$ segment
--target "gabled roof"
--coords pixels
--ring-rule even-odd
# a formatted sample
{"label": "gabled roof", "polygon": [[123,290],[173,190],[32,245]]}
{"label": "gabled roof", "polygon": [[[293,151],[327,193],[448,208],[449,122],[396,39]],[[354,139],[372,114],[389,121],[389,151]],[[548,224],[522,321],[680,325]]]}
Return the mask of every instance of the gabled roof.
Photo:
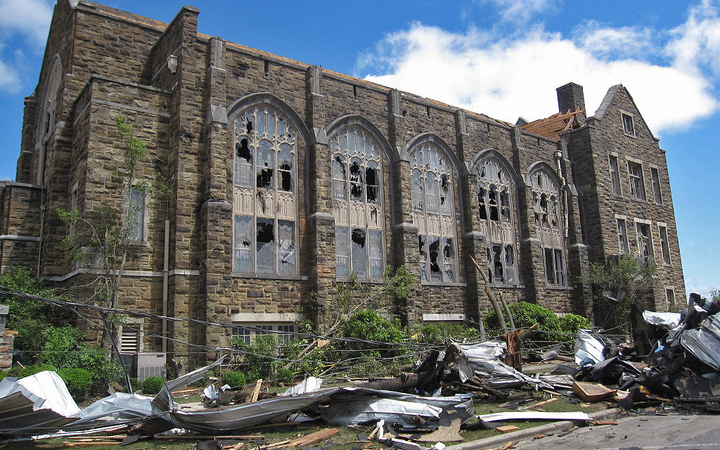
{"label": "gabled roof", "polygon": [[549,117],[531,122],[521,126],[521,130],[553,139],[559,139],[562,132],[578,128],[581,124],[576,116],[585,112],[579,106],[575,111],[569,110],[564,113],[558,113]]}

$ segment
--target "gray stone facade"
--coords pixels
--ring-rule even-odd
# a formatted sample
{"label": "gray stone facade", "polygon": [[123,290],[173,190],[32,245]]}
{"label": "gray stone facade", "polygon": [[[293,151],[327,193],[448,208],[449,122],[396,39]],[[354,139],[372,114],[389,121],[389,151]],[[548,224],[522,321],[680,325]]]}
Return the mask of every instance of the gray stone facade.
{"label": "gray stone facade", "polygon": [[[2,267],[21,264],[39,268],[39,274],[66,287],[80,284],[87,270],[68,259],[62,239],[71,230],[58,216],[57,208],[90,211],[100,205],[122,209],[125,200],[115,174],[123,159],[115,147],[115,119],[122,115],[149,148],[139,174],[150,179],[159,171],[170,182],[170,197],[148,199],[139,239],[127,264],[119,307],[200,321],[168,323],[166,331],[158,320],[144,319],[142,349],[169,352],[178,359],[203,360],[206,354],[185,343],[211,348],[228,345],[232,328],[205,326],[200,322],[286,326],[305,318],[317,319],[321,328],[339,286],[353,272],[366,283],[383,283],[383,270],[404,265],[417,277],[414,291],[399,310],[409,323],[438,320],[476,322],[490,308],[482,278],[469,259],[473,255],[486,270],[492,289],[508,301],[530,300],[559,312],[592,316],[592,292],[580,279],[592,261],[602,261],[623,251],[636,254],[649,247],[660,266],[653,308],[665,309],[668,290],[680,301],[685,295],[666,159],[624,86],[612,86],[595,116],[586,117],[582,88],[574,83],[558,89],[560,111],[573,110],[571,126],[557,133],[536,132],[469,111],[197,33],[198,9],[184,7],[169,25],[82,0],[74,6],[63,0],[56,5],[39,84],[27,101],[17,181],[2,188]],[[609,156],[617,156],[620,193],[613,194]],[[625,219],[629,247],[621,251],[616,219]],[[636,238],[638,232],[650,232],[649,241]],[[163,345],[163,332],[175,340]],[[644,199],[635,189],[644,184]]]}

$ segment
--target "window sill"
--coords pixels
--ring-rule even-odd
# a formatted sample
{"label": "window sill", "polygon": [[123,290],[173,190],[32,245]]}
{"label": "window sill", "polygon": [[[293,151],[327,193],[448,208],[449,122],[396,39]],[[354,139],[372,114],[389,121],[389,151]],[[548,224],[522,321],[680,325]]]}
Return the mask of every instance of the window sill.
{"label": "window sill", "polygon": [[[358,278],[354,281],[361,284],[375,284],[379,285],[382,284],[386,284],[386,281],[383,279],[362,279]],[[353,281],[350,277],[339,277],[335,279],[339,283],[349,283]]]}
{"label": "window sill", "polygon": [[421,281],[421,286],[426,287],[424,286],[433,287],[467,287],[467,283],[461,282],[439,282]]}
{"label": "window sill", "polygon": [[254,274],[236,273],[232,273],[231,276],[233,278],[256,279],[277,280],[303,281],[308,281],[308,276],[292,275],[264,274]]}
{"label": "window sill", "polygon": [[525,289],[525,286],[520,284],[520,285],[499,284],[495,283],[491,283],[490,282],[489,287],[499,289]]}
{"label": "window sill", "polygon": [[570,291],[573,289],[570,287],[566,286],[546,285],[546,289],[554,291]]}

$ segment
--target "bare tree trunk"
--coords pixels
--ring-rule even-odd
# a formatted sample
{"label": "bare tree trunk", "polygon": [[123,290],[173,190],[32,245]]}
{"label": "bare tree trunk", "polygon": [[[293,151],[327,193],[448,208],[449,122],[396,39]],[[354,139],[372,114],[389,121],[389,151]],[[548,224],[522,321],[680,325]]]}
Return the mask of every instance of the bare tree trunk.
{"label": "bare tree trunk", "polygon": [[508,332],[507,326],[501,309],[497,300],[497,299],[490,289],[488,280],[483,270],[475,258],[471,254],[470,257],[476,268],[480,274],[484,284],[484,290],[490,301],[492,305],[496,315],[498,319],[499,324],[504,334]]}

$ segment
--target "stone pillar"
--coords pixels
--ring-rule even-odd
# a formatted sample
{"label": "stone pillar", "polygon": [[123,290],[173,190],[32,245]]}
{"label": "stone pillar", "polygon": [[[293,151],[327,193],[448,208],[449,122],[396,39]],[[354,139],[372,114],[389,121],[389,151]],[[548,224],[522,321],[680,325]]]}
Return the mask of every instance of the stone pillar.
{"label": "stone pillar", "polygon": [[2,331],[4,332],[0,332],[0,369],[7,369],[11,367],[13,358],[14,344],[15,337],[18,333],[17,331],[7,330]]}

